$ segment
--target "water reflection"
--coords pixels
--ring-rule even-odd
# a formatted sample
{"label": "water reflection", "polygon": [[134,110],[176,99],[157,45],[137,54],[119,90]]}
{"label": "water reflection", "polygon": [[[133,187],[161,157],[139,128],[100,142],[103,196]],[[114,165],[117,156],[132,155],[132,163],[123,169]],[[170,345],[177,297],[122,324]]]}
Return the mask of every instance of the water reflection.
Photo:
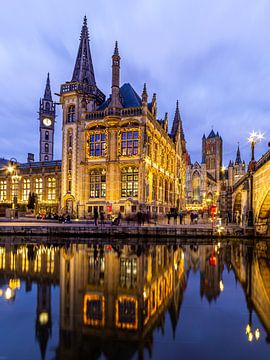
{"label": "water reflection", "polygon": [[[22,290],[23,283],[25,292],[31,292],[32,284],[36,284],[36,317],[33,335],[39,345],[40,356],[43,360],[48,356],[48,342],[52,334],[52,312],[51,287],[60,285],[59,340],[55,351],[55,359],[67,359],[84,358],[99,359],[103,356],[108,359],[131,359],[136,354],[142,360],[147,352],[151,356],[154,345],[154,332],[159,329],[164,333],[166,318],[171,324],[173,339],[176,335],[176,329],[179,319],[181,304],[192,273],[200,273],[200,287],[199,292],[201,299],[205,299],[210,304],[218,302],[223,292],[226,293],[226,285],[223,278],[227,272],[234,272],[236,281],[240,283],[245,295],[245,306],[248,316],[243,327],[247,341],[256,342],[263,339],[262,334],[266,334],[266,342],[270,339],[270,244],[262,241],[254,245],[235,242],[211,245],[125,245],[73,244],[60,247],[29,244],[0,246],[0,296],[5,302],[16,303],[17,292]],[[259,317],[261,324],[254,323],[254,314]]]}

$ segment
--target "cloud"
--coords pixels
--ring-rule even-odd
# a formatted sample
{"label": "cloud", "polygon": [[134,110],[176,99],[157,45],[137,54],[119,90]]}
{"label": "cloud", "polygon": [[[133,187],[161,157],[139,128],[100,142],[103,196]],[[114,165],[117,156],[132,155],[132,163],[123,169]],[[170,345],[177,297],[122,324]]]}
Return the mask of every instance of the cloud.
{"label": "cloud", "polygon": [[[171,125],[173,119],[176,99],[180,100],[180,107],[188,148],[193,161],[201,159],[201,136],[211,131],[211,126],[222,135],[224,142],[224,164],[234,158],[238,140],[245,160],[249,159],[249,147],[246,141],[249,132],[258,128],[269,138],[269,121],[270,109],[268,96],[270,85],[270,53],[267,49],[270,35],[268,30],[270,3],[266,0],[251,1],[215,0],[139,0],[131,2],[125,0],[90,2],[86,0],[77,0],[76,4],[62,0],[48,0],[46,4],[33,0],[15,0],[1,4],[0,39],[0,96],[1,100],[0,115],[0,156],[14,156],[21,161],[25,161],[27,152],[38,152],[39,136],[37,116],[39,98],[43,95],[47,71],[51,73],[53,92],[59,92],[60,84],[71,79],[79,40],[82,18],[86,13],[89,22],[92,56],[98,85],[108,95],[110,91],[111,69],[111,56],[115,40],[119,41],[121,60],[121,78],[123,82],[131,82],[140,95],[144,81],[147,85],[149,94],[157,93],[159,118],[168,110]],[[56,130],[56,157],[61,158],[61,111],[59,107]],[[266,141],[257,148],[258,156],[267,149]]]}

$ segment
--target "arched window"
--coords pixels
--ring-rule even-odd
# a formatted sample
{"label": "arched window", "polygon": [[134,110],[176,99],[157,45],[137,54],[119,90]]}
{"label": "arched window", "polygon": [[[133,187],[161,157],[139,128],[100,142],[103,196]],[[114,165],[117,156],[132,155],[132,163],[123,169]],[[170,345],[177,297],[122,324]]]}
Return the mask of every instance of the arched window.
{"label": "arched window", "polygon": [[90,172],[90,198],[104,198],[106,195],[106,171],[103,169],[98,169]]}
{"label": "arched window", "polygon": [[121,178],[121,196],[124,197],[137,197],[138,195],[138,169],[133,167],[130,167],[122,169]]}
{"label": "arched window", "polygon": [[68,107],[67,117],[67,121],[68,123],[76,121],[75,120],[75,105],[72,105]]}
{"label": "arched window", "polygon": [[192,185],[193,197],[193,201],[198,202],[200,201],[200,176],[198,172],[197,171],[193,173],[192,180]]}
{"label": "arched window", "polygon": [[24,202],[28,201],[30,190],[30,180],[27,178],[23,179],[23,184],[22,184],[23,186],[22,199]]}
{"label": "arched window", "polygon": [[47,197],[48,201],[52,201],[56,199],[56,179],[53,177],[49,177],[47,180]]}
{"label": "arched window", "polygon": [[45,143],[45,153],[48,153],[49,151],[49,144],[47,143]]}
{"label": "arched window", "polygon": [[73,136],[72,138],[72,133],[73,132],[69,131],[68,136],[68,147],[71,148],[72,146]]}
{"label": "arched window", "polygon": [[44,160],[47,161],[48,161],[48,155],[45,155]]}
{"label": "arched window", "polygon": [[50,103],[48,102],[46,102],[45,108],[47,113],[50,112]]}
{"label": "arched window", "polygon": [[34,184],[34,189],[35,193],[37,196],[38,201],[40,202],[42,201],[42,197],[43,183],[42,178],[36,178]]}
{"label": "arched window", "polygon": [[153,175],[152,182],[152,200],[155,201],[157,200],[157,177],[154,173]]}
{"label": "arched window", "polygon": [[49,140],[49,131],[46,131],[45,134],[45,140]]}
{"label": "arched window", "polygon": [[138,141],[139,135],[138,130],[131,130],[127,131],[123,131],[121,134],[121,155],[128,156],[137,155],[138,153]]}

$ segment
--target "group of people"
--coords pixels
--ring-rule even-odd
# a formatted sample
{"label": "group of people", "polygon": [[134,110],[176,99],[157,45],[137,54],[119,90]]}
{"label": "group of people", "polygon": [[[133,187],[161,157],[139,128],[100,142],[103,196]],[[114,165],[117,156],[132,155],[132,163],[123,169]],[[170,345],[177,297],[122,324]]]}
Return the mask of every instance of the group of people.
{"label": "group of people", "polygon": [[[105,215],[104,211],[97,212],[99,211],[95,208],[94,211],[94,225],[97,226],[98,226],[100,219],[100,224],[101,226],[105,225]],[[110,220],[112,225],[120,225],[122,217],[122,215],[120,211],[117,216],[112,216]]]}

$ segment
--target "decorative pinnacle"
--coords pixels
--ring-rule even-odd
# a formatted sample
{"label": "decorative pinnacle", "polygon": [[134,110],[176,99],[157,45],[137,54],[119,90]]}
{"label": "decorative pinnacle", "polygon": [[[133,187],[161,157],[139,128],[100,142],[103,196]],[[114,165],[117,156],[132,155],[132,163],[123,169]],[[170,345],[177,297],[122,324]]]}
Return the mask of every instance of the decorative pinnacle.
{"label": "decorative pinnacle", "polygon": [[87,18],[85,14],[83,21],[83,24],[81,32],[81,39],[85,38],[89,39],[89,33],[88,31]]}
{"label": "decorative pinnacle", "polygon": [[52,101],[52,98],[50,84],[50,78],[49,73],[48,71],[46,85],[44,94],[44,98],[45,100],[49,100]]}
{"label": "decorative pinnacle", "polygon": [[119,56],[118,45],[118,41],[116,41],[115,44],[114,54],[112,55],[116,56]]}
{"label": "decorative pinnacle", "polygon": [[147,102],[148,96],[147,92],[146,83],[144,83],[144,85],[142,95],[142,100],[146,102]]}

